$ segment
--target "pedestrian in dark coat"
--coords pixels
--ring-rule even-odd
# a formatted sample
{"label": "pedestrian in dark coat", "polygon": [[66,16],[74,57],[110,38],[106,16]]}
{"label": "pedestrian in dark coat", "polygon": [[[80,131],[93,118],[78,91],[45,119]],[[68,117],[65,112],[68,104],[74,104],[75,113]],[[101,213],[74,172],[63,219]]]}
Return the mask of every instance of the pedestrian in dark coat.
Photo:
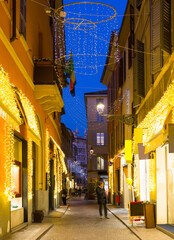
{"label": "pedestrian in dark coat", "polygon": [[64,205],[66,205],[67,192],[65,188],[63,188],[62,192],[61,190],[61,194],[62,200]]}
{"label": "pedestrian in dark coat", "polygon": [[99,206],[99,210],[100,218],[102,219],[103,214],[102,213],[102,205],[104,208],[104,212],[105,218],[109,219],[108,218],[107,213],[107,206],[106,208],[107,199],[106,194],[104,188],[104,183],[102,182],[98,182],[98,185],[96,189],[97,197]]}

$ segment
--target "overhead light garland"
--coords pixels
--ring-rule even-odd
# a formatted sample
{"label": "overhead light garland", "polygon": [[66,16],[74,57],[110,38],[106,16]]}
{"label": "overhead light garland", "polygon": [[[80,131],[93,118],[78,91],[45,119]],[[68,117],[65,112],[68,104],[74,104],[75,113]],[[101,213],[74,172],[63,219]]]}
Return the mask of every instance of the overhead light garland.
{"label": "overhead light garland", "polygon": [[[73,56],[75,73],[90,75],[96,74],[98,71],[98,67],[105,65],[105,61],[108,54],[108,48],[110,36],[112,31],[115,31],[116,27],[116,10],[111,6],[103,3],[89,2],[76,2],[67,4],[57,9],[50,9],[46,11],[49,16],[53,18],[55,37],[55,62],[60,65],[64,66],[72,50]],[[113,54],[112,58],[117,59],[117,54]],[[65,42],[66,44],[66,55],[65,52]],[[103,36],[103,31],[105,33]],[[116,51],[117,53],[117,46]]]}

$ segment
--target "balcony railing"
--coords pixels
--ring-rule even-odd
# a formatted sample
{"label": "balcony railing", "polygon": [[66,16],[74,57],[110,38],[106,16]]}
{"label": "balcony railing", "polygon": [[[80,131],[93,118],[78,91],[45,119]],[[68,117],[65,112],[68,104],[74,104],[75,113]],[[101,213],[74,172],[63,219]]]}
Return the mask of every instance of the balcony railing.
{"label": "balcony railing", "polygon": [[172,66],[170,65],[167,70],[163,73],[159,74],[159,80],[157,77],[157,85],[156,82],[154,84],[145,98],[143,103],[141,105],[137,113],[138,113],[137,121],[138,125],[144,119],[148,112],[152,110],[164,94],[167,89],[170,79],[171,72]]}

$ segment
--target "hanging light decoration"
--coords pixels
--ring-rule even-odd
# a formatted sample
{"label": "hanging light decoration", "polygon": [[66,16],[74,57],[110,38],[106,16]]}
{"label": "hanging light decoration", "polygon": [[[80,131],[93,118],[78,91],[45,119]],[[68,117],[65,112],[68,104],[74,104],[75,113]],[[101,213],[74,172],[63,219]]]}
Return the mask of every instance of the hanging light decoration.
{"label": "hanging light decoration", "polygon": [[[104,67],[106,59],[108,55],[108,48],[110,41],[111,32],[114,32],[116,28],[116,10],[111,6],[103,3],[89,2],[75,2],[68,4],[64,5],[57,9],[50,9],[49,12],[47,8],[47,14],[53,18],[55,34],[55,62],[65,67],[67,61],[72,51],[73,57],[74,67],[75,73],[83,74],[88,75],[92,75],[97,73],[99,67]],[[115,51],[110,58],[113,58],[113,62],[117,62],[118,49],[119,48],[115,47]],[[116,38],[114,38],[114,44],[116,47]],[[65,43],[66,45],[66,54],[65,51]]]}

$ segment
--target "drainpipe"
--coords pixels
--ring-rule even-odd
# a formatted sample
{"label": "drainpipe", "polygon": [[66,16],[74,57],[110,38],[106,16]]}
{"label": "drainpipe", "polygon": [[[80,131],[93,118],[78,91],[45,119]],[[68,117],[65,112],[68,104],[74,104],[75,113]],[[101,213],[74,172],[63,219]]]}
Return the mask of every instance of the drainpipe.
{"label": "drainpipe", "polygon": [[[152,0],[150,0],[150,52],[152,53]],[[151,82],[153,85],[154,81],[153,83],[152,70],[152,55],[151,56],[151,60],[150,58],[151,66]]]}
{"label": "drainpipe", "polygon": [[12,27],[13,31],[12,36],[10,39],[11,43],[12,42],[16,39],[16,0],[13,0],[13,21],[12,19],[13,23],[13,29]]}

